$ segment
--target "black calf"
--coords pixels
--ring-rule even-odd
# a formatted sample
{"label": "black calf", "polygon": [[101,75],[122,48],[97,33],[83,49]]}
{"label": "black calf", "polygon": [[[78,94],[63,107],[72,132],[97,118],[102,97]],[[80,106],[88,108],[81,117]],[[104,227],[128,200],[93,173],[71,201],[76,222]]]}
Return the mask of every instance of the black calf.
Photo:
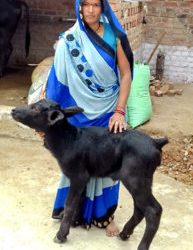
{"label": "black calf", "polygon": [[119,134],[110,133],[107,128],[97,127],[91,127],[77,128],[69,124],[67,118],[83,110],[78,107],[73,107],[61,109],[59,105],[49,100],[42,100],[34,104],[21,108],[17,108],[12,111],[12,115],[14,119],[34,129],[45,133],[45,144],[57,160],[63,173],[69,178],[71,183],[70,190],[60,228],[55,238],[56,241],[61,243],[65,241],[69,232],[72,218],[80,199],[82,193],[90,177],[104,177],[108,176],[116,180],[121,180],[124,185],[133,197],[134,203],[134,212],[132,217],[125,225],[120,235],[122,240],[128,239],[137,225],[138,225],[144,217],[146,221],[146,228],[142,239],[137,250],[148,250],[152,240],[159,226],[162,209],[159,203],[157,202],[152,193],[152,182],[154,172],[161,162],[161,149],[168,141],[166,138],[154,139],[143,133],[136,130],[129,130]]}
{"label": "black calf", "polygon": [[26,57],[27,57],[29,53],[30,41],[29,20],[29,8],[27,4],[23,1],[17,0],[0,0],[0,77],[2,77],[10,57],[13,49],[12,42],[12,38],[16,31],[22,12],[22,5],[25,9],[26,13],[26,21],[25,40],[25,47]]}

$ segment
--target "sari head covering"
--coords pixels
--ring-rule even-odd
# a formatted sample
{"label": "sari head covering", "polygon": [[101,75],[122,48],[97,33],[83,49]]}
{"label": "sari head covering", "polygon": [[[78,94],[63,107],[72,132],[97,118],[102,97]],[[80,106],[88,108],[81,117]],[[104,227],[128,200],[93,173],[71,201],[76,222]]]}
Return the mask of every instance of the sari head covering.
{"label": "sari head covering", "polygon": [[[132,70],[133,66],[133,55],[131,50],[125,33],[113,12],[107,0],[102,1],[103,9],[100,20],[103,24],[104,30],[103,38],[94,33],[82,20],[80,15],[80,11],[81,0],[76,0],[75,9],[77,20],[73,27],[61,34],[56,50],[54,62],[50,72],[46,88],[46,97],[59,103],[62,107],[75,106],[79,106],[84,109],[83,113],[75,115],[69,119],[70,123],[78,127],[89,126],[100,126],[107,127],[109,119],[113,113],[118,99],[119,91],[119,72],[117,67],[116,48],[117,39],[120,39],[123,48]],[[119,181],[114,182],[111,178],[90,178],[85,191],[83,205],[78,207],[81,209],[81,220],[89,226],[92,222],[100,227],[106,227],[112,220],[112,216],[117,206],[118,201]],[[52,216],[59,219],[64,207],[65,202],[69,189],[70,183],[66,176],[62,175],[60,184],[57,193]]]}
{"label": "sari head covering", "polygon": [[[118,20],[111,7],[108,1],[109,0],[101,0],[102,9],[101,20],[104,23],[109,23],[112,28],[115,35],[118,39],[120,39],[121,44],[126,56],[128,61],[130,65],[132,75],[133,77],[133,54],[128,40],[127,35],[125,31],[122,27],[122,26]],[[79,23],[80,28],[86,32],[90,32],[92,33],[90,34],[95,33],[91,31],[93,30],[88,30],[88,31],[85,29],[84,24],[81,18],[80,11],[80,7],[84,0],[76,0],[75,11],[77,19]],[[98,36],[96,34],[95,39],[95,43],[97,43],[97,38]],[[102,44],[97,44],[100,46],[102,46]],[[104,43],[103,46],[105,47]]]}
{"label": "sari head covering", "polygon": [[[75,11],[77,20],[73,27],[67,31],[61,34],[56,50],[54,62],[49,77],[46,89],[46,97],[57,102],[63,107],[74,106],[78,106],[84,109],[84,112],[76,115],[69,119],[71,123],[77,126],[107,126],[109,118],[113,113],[117,102],[119,91],[119,71],[117,66],[116,47],[114,48],[106,41],[95,33],[85,24],[81,18],[80,12],[81,0],[76,0]],[[130,64],[132,72],[133,66],[133,55],[125,32],[113,12],[107,0],[102,0],[103,8],[100,20],[104,25],[110,26],[116,39],[120,39],[123,48],[126,56]]]}

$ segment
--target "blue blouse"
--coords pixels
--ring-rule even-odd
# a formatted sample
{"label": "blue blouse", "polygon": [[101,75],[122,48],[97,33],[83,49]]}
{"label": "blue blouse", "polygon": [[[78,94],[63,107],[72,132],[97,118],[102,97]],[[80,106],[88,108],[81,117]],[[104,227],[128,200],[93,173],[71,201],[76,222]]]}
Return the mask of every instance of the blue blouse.
{"label": "blue blouse", "polygon": [[108,23],[103,23],[104,27],[104,30],[103,37],[102,37],[104,41],[110,45],[114,50],[116,53],[117,45],[117,40],[115,35],[111,27]]}

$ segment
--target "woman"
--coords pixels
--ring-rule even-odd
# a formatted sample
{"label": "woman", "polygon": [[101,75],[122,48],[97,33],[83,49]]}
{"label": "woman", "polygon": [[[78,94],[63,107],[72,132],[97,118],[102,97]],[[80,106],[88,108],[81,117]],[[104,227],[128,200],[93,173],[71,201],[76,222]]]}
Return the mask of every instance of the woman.
{"label": "woman", "polygon": [[[79,106],[83,108],[84,112],[70,118],[70,122],[76,126],[80,127],[87,126],[100,126],[109,127],[109,130],[115,133],[120,132],[126,128],[125,115],[125,108],[130,89],[132,66],[133,68],[133,55],[131,50],[125,33],[113,12],[107,0],[76,0],[76,14],[77,20],[74,26],[62,34],[57,44],[54,62],[49,77],[46,88],[46,97],[57,102],[63,107],[74,106]],[[119,182],[115,182],[109,178],[91,178],[83,195],[83,202],[80,206],[81,215],[76,223],[84,223],[89,226],[93,224],[101,228],[106,228],[106,235],[113,236],[119,233],[118,229],[113,220],[113,215],[118,203]],[[66,177],[63,174],[57,194],[52,217],[57,219],[61,218],[70,184]]]}

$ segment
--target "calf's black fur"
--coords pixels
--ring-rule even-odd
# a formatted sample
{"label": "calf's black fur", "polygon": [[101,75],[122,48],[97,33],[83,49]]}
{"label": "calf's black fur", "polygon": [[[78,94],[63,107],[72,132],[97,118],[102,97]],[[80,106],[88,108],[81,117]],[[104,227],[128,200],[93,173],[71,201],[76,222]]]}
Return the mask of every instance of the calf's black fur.
{"label": "calf's black fur", "polygon": [[126,224],[120,234],[120,238],[124,240],[128,239],[133,232],[134,229],[145,217],[146,223],[145,231],[137,250],[145,250],[149,249],[150,245],[159,226],[162,211],[162,207],[154,197],[152,193],[152,184],[154,172],[161,162],[161,148],[168,142],[167,138],[154,139],[147,135],[139,131],[130,129],[124,132],[116,134],[109,132],[107,128],[99,127],[91,127],[77,128],[73,126],[68,122],[67,118],[83,110],[78,107],[73,107],[61,109],[59,105],[49,100],[41,100],[38,102],[28,106],[16,108],[11,112],[14,119],[34,129],[45,133],[45,142],[46,146],[57,160],[63,173],[70,179],[71,186],[65,207],[64,214],[59,230],[54,240],[61,243],[65,241],[69,232],[72,218],[80,199],[82,193],[90,177],[110,177],[115,180],[121,180],[123,184],[132,196],[134,203],[134,211],[132,216]]}

